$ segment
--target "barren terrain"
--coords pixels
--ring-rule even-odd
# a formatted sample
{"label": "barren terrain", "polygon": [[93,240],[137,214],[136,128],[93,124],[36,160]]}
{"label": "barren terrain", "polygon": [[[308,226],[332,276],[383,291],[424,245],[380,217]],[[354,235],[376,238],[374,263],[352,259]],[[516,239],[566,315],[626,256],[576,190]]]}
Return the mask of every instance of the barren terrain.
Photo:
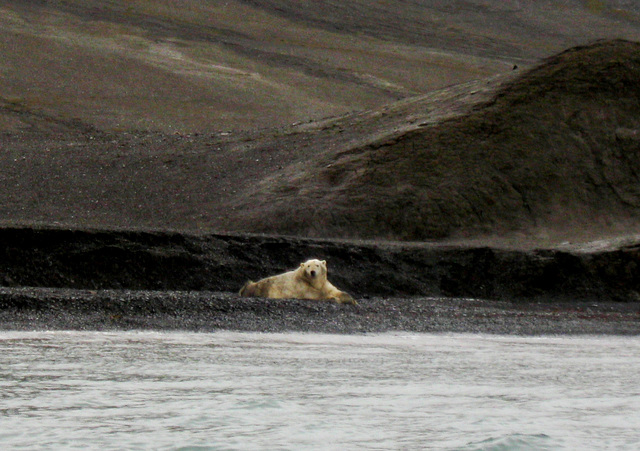
{"label": "barren terrain", "polygon": [[[173,299],[173,293],[195,290],[250,309],[252,314],[277,328],[255,303],[232,295],[244,280],[286,270],[308,257],[328,258],[339,285],[359,296],[361,330],[431,330],[429,317],[443,313],[450,321],[438,330],[458,330],[454,317],[472,307],[459,301],[455,313],[436,308],[385,327],[373,328],[377,315],[365,313],[376,305],[389,314],[410,299],[423,306],[451,298],[530,303],[579,302],[596,311],[591,319],[623,308],[620,333],[632,333],[637,324],[640,198],[640,8],[630,1],[497,2],[488,0],[419,2],[167,1],[0,1],[0,214],[2,241],[0,269],[2,327],[28,327],[31,309],[48,312],[33,327],[64,327],[56,315],[74,299],[99,299],[95,309],[126,303],[125,290],[157,290],[148,305]],[[541,323],[523,333],[541,333],[555,328]],[[299,330],[307,312],[304,302],[297,305]],[[603,321],[602,331],[616,333],[616,321]],[[562,322],[564,309],[544,313]],[[23,287],[47,287],[58,291],[24,291]],[[88,328],[92,324],[86,312],[78,310]],[[182,319],[165,327],[189,327]],[[576,330],[598,332],[583,322]],[[356,322],[340,331],[357,331]],[[126,321],[113,327],[135,327]]]}

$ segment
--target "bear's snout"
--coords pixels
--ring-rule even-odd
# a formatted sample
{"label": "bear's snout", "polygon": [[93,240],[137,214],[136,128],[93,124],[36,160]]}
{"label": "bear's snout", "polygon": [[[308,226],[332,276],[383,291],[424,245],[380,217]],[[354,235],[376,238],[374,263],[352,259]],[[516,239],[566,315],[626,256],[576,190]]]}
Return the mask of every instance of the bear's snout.
{"label": "bear's snout", "polygon": [[316,275],[316,271],[315,270],[311,270],[310,273],[310,275],[313,279]]}

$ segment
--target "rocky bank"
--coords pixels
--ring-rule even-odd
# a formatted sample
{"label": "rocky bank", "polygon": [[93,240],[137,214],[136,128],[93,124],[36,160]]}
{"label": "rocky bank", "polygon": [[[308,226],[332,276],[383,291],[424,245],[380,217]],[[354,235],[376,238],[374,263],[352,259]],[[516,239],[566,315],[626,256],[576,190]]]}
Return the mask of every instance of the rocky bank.
{"label": "rocky bank", "polygon": [[[335,241],[267,236],[227,235],[202,235],[141,231],[103,231],[7,228],[0,230],[0,279],[5,287],[0,290],[0,327],[4,329],[180,329],[209,331],[221,328],[240,330],[351,333],[396,331],[540,334],[551,333],[589,333],[640,334],[639,280],[637,274],[640,249],[638,237],[550,249],[516,249],[424,243],[387,243]],[[310,256],[329,260],[329,280],[358,299],[358,306],[342,306],[327,302],[241,298],[235,293],[248,277],[255,279],[286,270]]]}

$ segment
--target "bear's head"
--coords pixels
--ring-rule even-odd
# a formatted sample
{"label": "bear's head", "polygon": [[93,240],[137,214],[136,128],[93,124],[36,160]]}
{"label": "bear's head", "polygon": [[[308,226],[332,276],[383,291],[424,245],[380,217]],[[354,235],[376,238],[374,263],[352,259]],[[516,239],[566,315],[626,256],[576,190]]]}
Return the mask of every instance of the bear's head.
{"label": "bear's head", "polygon": [[304,278],[308,280],[312,285],[317,286],[322,286],[327,279],[327,265],[325,260],[321,261],[316,259],[312,259],[300,264],[300,269],[302,270]]}

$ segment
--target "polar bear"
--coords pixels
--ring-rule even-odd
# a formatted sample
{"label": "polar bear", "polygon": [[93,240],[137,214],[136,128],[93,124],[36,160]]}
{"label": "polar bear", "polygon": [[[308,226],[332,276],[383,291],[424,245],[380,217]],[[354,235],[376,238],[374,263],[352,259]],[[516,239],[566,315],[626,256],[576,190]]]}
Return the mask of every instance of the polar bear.
{"label": "polar bear", "polygon": [[313,259],[300,264],[297,269],[281,274],[265,278],[255,283],[250,281],[245,284],[239,292],[240,296],[252,296],[272,298],[290,298],[320,300],[332,300],[338,303],[356,304],[355,300],[348,294],[339,290],[327,280],[327,262]]}

